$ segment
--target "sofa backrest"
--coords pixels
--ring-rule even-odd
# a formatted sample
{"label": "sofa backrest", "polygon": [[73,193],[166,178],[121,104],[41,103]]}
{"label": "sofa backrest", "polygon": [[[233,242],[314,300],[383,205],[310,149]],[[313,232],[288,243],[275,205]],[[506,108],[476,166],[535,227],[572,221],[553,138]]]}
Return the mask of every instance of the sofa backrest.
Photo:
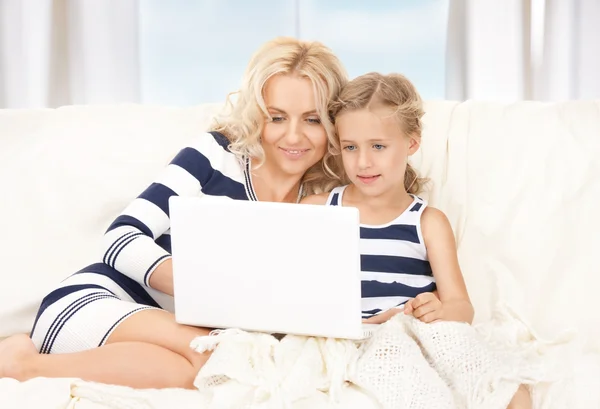
{"label": "sofa backrest", "polygon": [[[424,196],[432,205],[445,211],[454,228],[463,271],[479,322],[490,319],[497,303],[508,303],[528,320],[542,336],[554,336],[571,327],[600,350],[600,318],[594,301],[600,284],[600,268],[595,254],[600,251],[600,217],[597,209],[600,198],[600,102],[540,103],[536,102],[502,103],[431,101],[427,103],[421,150],[411,159],[422,175],[432,179]],[[118,212],[150,183],[179,149],[193,136],[206,130],[219,105],[207,104],[188,108],[130,105],[106,106],[73,106],[56,109],[13,111],[0,109],[0,189],[1,261],[0,336],[29,331],[41,297],[61,279],[98,259],[102,234]]]}

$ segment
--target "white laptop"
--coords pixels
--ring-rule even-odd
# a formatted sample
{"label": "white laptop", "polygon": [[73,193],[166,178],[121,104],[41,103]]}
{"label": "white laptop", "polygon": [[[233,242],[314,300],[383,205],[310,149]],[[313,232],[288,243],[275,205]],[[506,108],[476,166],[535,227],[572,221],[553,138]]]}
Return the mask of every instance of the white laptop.
{"label": "white laptop", "polygon": [[359,237],[359,214],[357,209],[349,207],[306,205],[265,202],[238,201],[226,198],[203,197],[199,198],[173,197],[169,200],[174,277],[175,313],[178,323],[209,328],[237,328],[249,331],[353,339],[362,339],[369,336],[377,325],[362,325],[361,312],[361,301]]}

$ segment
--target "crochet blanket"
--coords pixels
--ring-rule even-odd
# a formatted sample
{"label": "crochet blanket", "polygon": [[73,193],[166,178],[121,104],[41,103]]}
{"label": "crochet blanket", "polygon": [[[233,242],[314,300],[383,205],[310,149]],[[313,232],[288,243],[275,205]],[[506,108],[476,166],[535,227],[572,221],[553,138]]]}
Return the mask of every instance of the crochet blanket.
{"label": "crochet blanket", "polygon": [[216,332],[212,336],[196,338],[191,346],[199,351],[213,349],[213,355],[195,379],[196,391],[179,389],[144,390],[87,382],[77,379],[35,379],[22,383],[8,379],[0,380],[1,409],[24,408],[46,409],[211,409],[246,408],[261,409],[280,408],[301,409],[442,408],[446,409],[505,408],[520,383],[532,385],[534,409],[561,409],[565,407],[581,409],[600,407],[600,395],[594,385],[600,376],[600,355],[583,355],[572,333],[551,341],[541,339],[508,308],[497,310],[493,321],[473,327],[466,324],[447,322],[427,324],[401,314],[380,327],[371,338],[363,342],[295,336],[287,336],[280,341],[268,335],[232,330]]}
{"label": "crochet blanket", "polygon": [[[352,407],[378,407],[394,409],[431,409],[472,408],[505,409],[520,384],[529,384],[540,380],[543,376],[539,362],[526,349],[519,352],[489,341],[473,327],[465,323],[445,322],[426,324],[411,317],[400,314],[378,328],[372,337],[362,342],[288,335],[280,341],[269,335],[234,330],[216,331],[212,335],[195,339],[191,346],[199,351],[214,350],[211,358],[197,376],[194,384],[212,407],[227,408],[251,407],[256,408],[296,408],[298,403],[314,398],[316,393],[321,394],[323,407],[331,406],[348,407],[348,392],[353,396]],[[362,394],[360,404],[355,400]]]}

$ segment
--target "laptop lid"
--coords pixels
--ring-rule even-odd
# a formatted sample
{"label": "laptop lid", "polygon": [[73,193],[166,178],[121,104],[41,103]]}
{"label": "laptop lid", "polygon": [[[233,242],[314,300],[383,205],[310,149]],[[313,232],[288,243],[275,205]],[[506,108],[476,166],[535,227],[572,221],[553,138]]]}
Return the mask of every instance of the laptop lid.
{"label": "laptop lid", "polygon": [[359,214],[357,209],[349,207],[306,205],[265,202],[239,201],[226,198],[199,198],[171,197],[169,204],[170,208],[176,320],[180,323],[211,328],[239,328],[252,331],[344,338],[358,338],[362,337],[360,296]]}

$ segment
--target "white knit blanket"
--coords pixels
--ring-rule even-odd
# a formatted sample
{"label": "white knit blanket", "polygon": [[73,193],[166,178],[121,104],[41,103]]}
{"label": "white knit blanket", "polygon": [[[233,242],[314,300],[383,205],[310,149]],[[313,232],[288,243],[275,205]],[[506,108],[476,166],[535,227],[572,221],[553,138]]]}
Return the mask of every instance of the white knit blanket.
{"label": "white knit blanket", "polygon": [[319,407],[350,407],[379,407],[393,409],[435,409],[468,408],[505,409],[520,383],[527,384],[541,380],[545,376],[532,350],[523,349],[519,352],[498,342],[492,342],[470,325],[456,322],[423,323],[411,317],[400,314],[378,328],[371,338],[363,342],[287,335],[280,341],[269,335],[233,330],[218,331],[210,336],[197,338],[191,346],[198,351],[214,350],[213,355],[197,376],[194,384],[213,408],[298,408],[313,400],[310,407],[315,407],[314,395],[320,395]]}
{"label": "white knit blanket", "polygon": [[502,308],[497,311],[493,320],[477,326],[447,322],[424,324],[414,319],[401,315],[382,325],[372,338],[362,343],[341,340],[288,336],[280,341],[268,335],[232,330],[218,332],[211,336],[195,339],[191,345],[197,350],[214,349],[213,355],[196,377],[197,391],[179,389],[143,390],[101,384],[74,379],[36,379],[21,383],[8,379],[0,379],[0,409],[17,409],[217,409],[240,408],[264,409],[277,408],[303,409],[440,408],[448,409],[505,408],[519,383],[533,384],[534,409],[587,409],[600,407],[600,394],[597,389],[597,381],[600,377],[600,354],[582,354],[580,345],[571,334],[549,341],[541,339],[510,309]]}

